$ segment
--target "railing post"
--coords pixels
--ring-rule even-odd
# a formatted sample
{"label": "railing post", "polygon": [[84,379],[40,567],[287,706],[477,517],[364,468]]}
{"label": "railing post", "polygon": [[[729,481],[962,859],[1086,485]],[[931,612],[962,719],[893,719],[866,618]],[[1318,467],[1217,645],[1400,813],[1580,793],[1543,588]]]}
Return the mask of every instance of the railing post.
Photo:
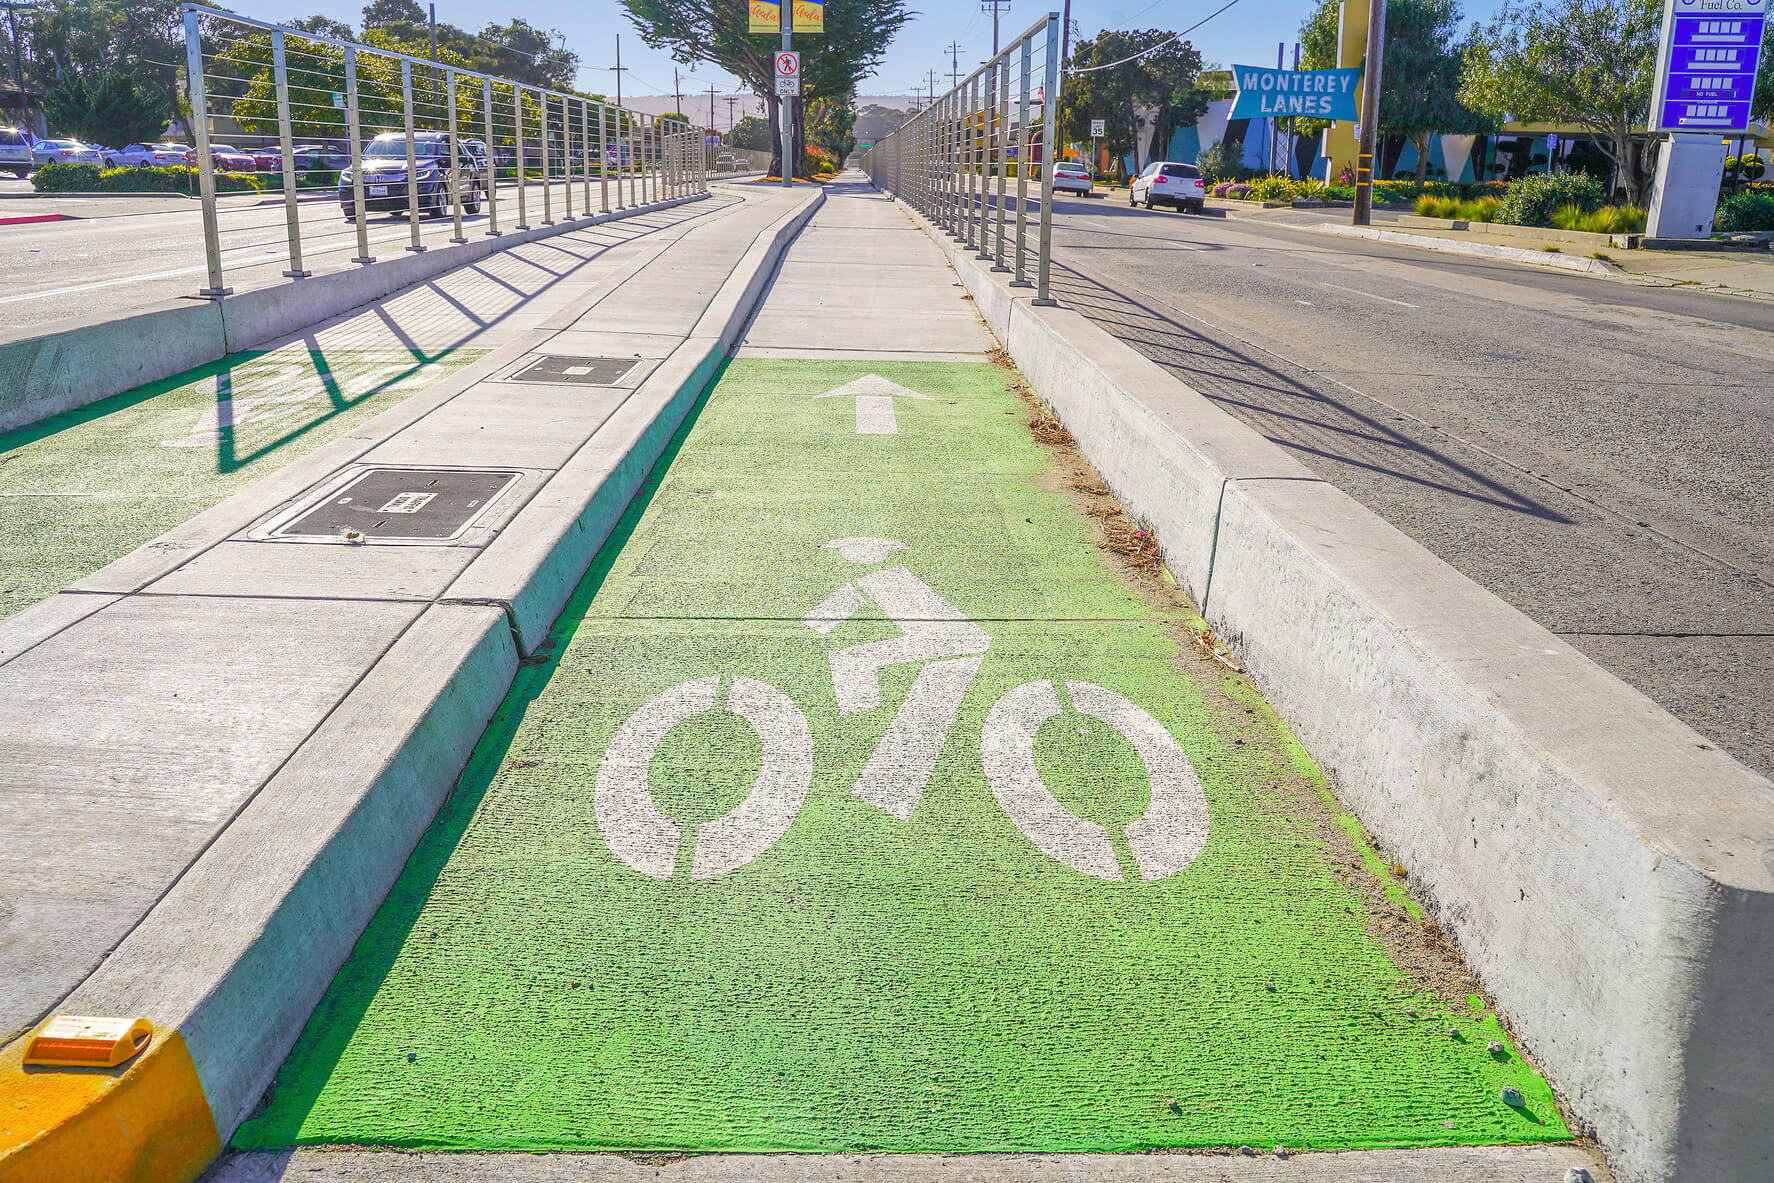
{"label": "railing post", "polygon": [[1027,278],[1025,254],[1026,248],[1027,224],[1028,175],[1032,162],[1030,126],[1030,102],[1032,78],[1032,39],[1025,36],[1021,42],[1021,91],[1019,100],[1018,141],[1017,214],[1015,236],[1015,275],[1010,287],[1025,288],[1033,286]]}
{"label": "railing post", "polygon": [[997,81],[998,103],[996,118],[997,175],[996,198],[996,239],[993,255],[995,272],[1008,272],[1012,269],[1005,263],[1008,150],[1010,141],[1009,118],[1010,109],[1009,102],[1010,78],[1009,54],[1000,56],[996,77]]}
{"label": "railing post", "polygon": [[562,172],[564,195],[564,219],[569,222],[574,221],[573,205],[574,171],[571,166],[571,158],[573,147],[571,120],[571,105],[567,96],[560,95]]}
{"label": "railing post", "polygon": [[189,90],[192,114],[191,122],[199,175],[205,248],[206,269],[208,284],[198,293],[213,300],[232,294],[232,289],[225,287],[220,252],[219,229],[213,161],[210,151],[207,99],[198,13],[187,10],[184,15]]}
{"label": "railing post", "polygon": [[540,137],[542,166],[543,225],[555,225],[552,215],[551,176],[551,159],[549,119],[550,103],[548,92],[538,89],[537,93],[540,116],[539,133]]}
{"label": "railing post", "polygon": [[491,77],[482,75],[483,109],[489,179],[487,194],[488,226],[485,236],[499,236],[496,189],[498,182],[497,172],[496,139],[494,132],[494,114],[493,81]]}
{"label": "railing post", "polygon": [[406,248],[409,252],[423,253],[426,249],[422,242],[422,233],[418,191],[411,62],[403,58],[401,64],[402,103],[405,137],[406,175],[410,229],[410,243]]}
{"label": "railing post", "polygon": [[357,50],[348,46],[344,51],[344,68],[346,91],[346,113],[348,141],[351,161],[354,219],[358,253],[351,261],[363,265],[374,263],[376,258],[369,251],[363,170],[363,150],[361,132],[360,105],[357,72]]}
{"label": "railing post", "polygon": [[1037,294],[1036,305],[1050,306],[1055,303],[1051,298],[1051,275],[1053,172],[1059,128],[1058,116],[1060,104],[1059,14],[1050,14],[1047,24],[1046,82],[1044,91],[1043,148]]}
{"label": "railing post", "polygon": [[523,103],[523,88],[513,83],[515,152],[516,164],[518,221],[514,228],[520,231],[527,231],[530,227],[527,221],[527,157],[525,137],[525,122]]}
{"label": "railing post", "polygon": [[[609,197],[609,106],[601,101],[598,105],[599,113],[598,139],[600,196],[600,212],[606,214],[611,212]],[[618,182],[618,200],[620,195]]]}
{"label": "railing post", "polygon": [[449,240],[456,244],[466,244],[463,228],[463,205],[461,197],[456,71],[446,67],[446,101],[448,108],[448,130],[451,142],[449,180],[452,202],[454,236]]}
{"label": "railing post", "polygon": [[281,29],[271,32],[275,102],[281,158],[289,268],[282,273],[287,278],[307,278],[313,273],[303,267],[301,240],[300,212],[293,147],[285,36]]}

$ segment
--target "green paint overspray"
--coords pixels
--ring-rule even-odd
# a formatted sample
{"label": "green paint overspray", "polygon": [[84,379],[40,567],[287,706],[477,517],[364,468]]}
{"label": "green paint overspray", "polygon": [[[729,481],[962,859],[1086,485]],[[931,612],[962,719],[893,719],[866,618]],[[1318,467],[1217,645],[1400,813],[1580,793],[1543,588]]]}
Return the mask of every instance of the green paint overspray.
{"label": "green paint overspray", "polygon": [[403,350],[325,350],[295,347],[233,354],[217,362],[0,436],[0,617],[7,616],[63,588],[328,442],[484,353],[465,349],[434,355]]}
{"label": "green paint overspray", "polygon": [[[1071,507],[1035,482],[1048,465],[1000,371],[991,366],[761,361],[734,362],[595,564],[553,633],[546,661],[523,671],[465,774],[282,1069],[272,1103],[235,1135],[241,1149],[335,1142],[486,1149],[1086,1151],[1252,1144],[1318,1148],[1522,1142],[1568,1138],[1546,1085],[1512,1056],[1486,1053],[1495,1018],[1423,996],[1365,930],[1362,898],[1331,874],[1317,830],[1276,803],[1268,786],[1293,752],[1228,740],[1209,718],[1206,687],[1180,674],[1166,624],[1111,576]],[[776,685],[806,713],[817,749],[813,785],[792,829],[755,862],[712,880],[646,878],[618,861],[600,838],[592,786],[615,729],[654,694],[712,673]],[[1212,838],[1193,866],[1158,882],[1110,882],[1081,875],[1036,850],[1000,809],[982,776],[980,732],[990,706],[1012,686],[1038,679],[1085,678],[1139,703],[1178,738],[1200,775],[1212,813]],[[799,618],[858,571],[823,543],[856,535],[904,541],[895,557],[989,633],[992,643],[919,808],[903,823],[850,793],[917,670],[889,667],[879,710],[841,717],[825,655],[898,630],[869,611],[822,637]],[[679,724],[658,748],[648,775],[659,808],[687,825],[717,817],[743,799],[759,769],[760,742],[747,723],[719,711]],[[1045,781],[1067,807],[1116,831],[1147,807],[1143,766],[1124,738],[1069,709],[1040,730],[1036,747]],[[932,398],[897,406],[900,435],[856,435],[849,401],[812,397],[872,372]],[[1506,1083],[1526,1096],[1520,1111],[1498,1099]]]}

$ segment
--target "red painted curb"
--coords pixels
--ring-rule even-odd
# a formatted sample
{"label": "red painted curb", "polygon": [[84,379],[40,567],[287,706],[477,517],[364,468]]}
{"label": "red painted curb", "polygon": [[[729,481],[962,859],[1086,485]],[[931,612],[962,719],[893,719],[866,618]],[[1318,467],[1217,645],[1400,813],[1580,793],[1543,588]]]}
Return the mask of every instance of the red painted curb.
{"label": "red painted curb", "polygon": [[8,217],[0,217],[0,225],[10,225],[54,222],[64,220],[74,220],[69,215],[61,214],[42,214],[40,215],[28,215]]}

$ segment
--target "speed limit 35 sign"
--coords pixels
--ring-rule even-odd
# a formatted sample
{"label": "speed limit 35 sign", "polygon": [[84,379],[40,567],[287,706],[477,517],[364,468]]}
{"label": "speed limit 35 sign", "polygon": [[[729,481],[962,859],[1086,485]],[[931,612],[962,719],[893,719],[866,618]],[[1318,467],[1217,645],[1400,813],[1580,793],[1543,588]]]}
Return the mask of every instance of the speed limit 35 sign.
{"label": "speed limit 35 sign", "polygon": [[775,70],[776,94],[780,97],[797,97],[801,90],[801,59],[799,53],[784,51],[775,54]]}

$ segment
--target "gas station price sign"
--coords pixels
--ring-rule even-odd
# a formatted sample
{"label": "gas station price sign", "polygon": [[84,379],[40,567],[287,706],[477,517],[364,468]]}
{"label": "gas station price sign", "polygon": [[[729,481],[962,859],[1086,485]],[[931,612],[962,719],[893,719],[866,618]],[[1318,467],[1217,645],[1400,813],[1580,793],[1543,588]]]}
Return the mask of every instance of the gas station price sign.
{"label": "gas station price sign", "polygon": [[1735,133],[1749,129],[1755,81],[1770,0],[1666,0],[1662,43],[1660,49],[1653,106],[1653,130],[1701,133]]}

